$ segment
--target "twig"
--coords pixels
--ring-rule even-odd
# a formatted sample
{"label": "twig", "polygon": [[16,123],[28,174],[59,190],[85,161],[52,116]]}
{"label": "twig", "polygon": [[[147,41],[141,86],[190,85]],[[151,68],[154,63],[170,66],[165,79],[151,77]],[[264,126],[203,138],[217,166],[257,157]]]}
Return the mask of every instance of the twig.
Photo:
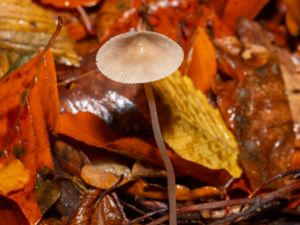
{"label": "twig", "polygon": [[[300,181],[296,181],[296,182],[290,184],[272,192],[266,194],[260,195],[254,198],[244,198],[229,200],[215,201],[217,202],[199,204],[188,206],[182,207],[178,209],[177,210],[177,215],[182,214],[211,209],[216,209],[223,208],[227,206],[250,204],[252,205],[256,203],[259,198],[260,206],[265,204],[278,198],[282,197],[288,193],[296,190],[300,189]],[[147,224],[150,225],[156,225],[161,224],[166,221],[167,221],[169,216],[168,215],[164,215],[156,220],[149,223]]]}
{"label": "twig", "polygon": [[127,225],[133,225],[143,221],[143,220],[148,219],[153,216],[157,214],[163,213],[167,211],[169,209],[162,209],[155,211],[145,214],[145,215],[135,219],[129,222]]}

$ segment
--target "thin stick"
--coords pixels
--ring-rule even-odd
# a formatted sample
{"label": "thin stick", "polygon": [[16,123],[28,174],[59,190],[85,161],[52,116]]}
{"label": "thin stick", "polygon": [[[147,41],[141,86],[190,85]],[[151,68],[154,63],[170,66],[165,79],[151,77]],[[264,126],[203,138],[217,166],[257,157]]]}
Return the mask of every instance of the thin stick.
{"label": "thin stick", "polygon": [[[244,198],[229,200],[225,200],[208,203],[204,203],[195,205],[181,207],[181,208],[177,209],[177,213],[180,214],[190,213],[192,212],[206,210],[216,209],[223,208],[229,206],[251,204],[253,205],[259,201],[260,204],[257,206],[261,206],[278,198],[286,196],[288,192],[289,193],[293,191],[298,190],[300,189],[300,181],[297,181],[272,192],[265,194],[252,198]],[[166,221],[168,220],[168,215],[164,215],[156,220],[149,223],[146,225],[156,225],[161,224]]]}
{"label": "thin stick", "polygon": [[160,151],[167,173],[168,187],[169,213],[169,224],[172,225],[177,225],[176,200],[176,186],[175,175],[173,167],[169,157],[167,153],[167,150],[163,140],[159,123],[158,119],[156,106],[154,97],[152,89],[151,83],[145,83],[144,86],[145,91],[150,111],[152,126],[155,140],[158,147]]}

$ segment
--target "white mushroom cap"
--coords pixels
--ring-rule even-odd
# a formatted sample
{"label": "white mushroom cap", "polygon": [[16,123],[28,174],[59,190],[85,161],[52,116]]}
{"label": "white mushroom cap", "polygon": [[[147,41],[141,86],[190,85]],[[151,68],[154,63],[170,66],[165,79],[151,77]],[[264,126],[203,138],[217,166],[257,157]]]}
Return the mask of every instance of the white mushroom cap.
{"label": "white mushroom cap", "polygon": [[134,31],[115,36],[105,43],[99,50],[96,57],[96,63],[100,71],[106,76],[112,80],[123,83],[145,83],[158,80],[168,76],[178,69],[182,62],[184,55],[182,48],[175,42],[169,38],[161,34],[148,31],[135,32]]}

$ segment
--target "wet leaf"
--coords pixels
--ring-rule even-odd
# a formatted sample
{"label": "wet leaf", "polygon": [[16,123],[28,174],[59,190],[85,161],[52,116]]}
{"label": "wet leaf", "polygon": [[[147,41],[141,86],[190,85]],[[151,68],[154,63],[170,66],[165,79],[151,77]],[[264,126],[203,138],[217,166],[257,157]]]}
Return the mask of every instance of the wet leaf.
{"label": "wet leaf", "polygon": [[0,193],[6,195],[11,192],[13,191],[17,191],[23,188],[27,184],[29,180],[30,172],[29,170],[25,168],[21,161],[17,160],[15,160],[8,164],[9,165],[4,165],[0,164]]}
{"label": "wet leaf", "polygon": [[112,193],[113,194],[106,195],[97,205],[95,209],[91,218],[91,222],[90,225],[117,225],[124,224],[128,222],[128,220],[125,214],[122,206],[116,194]]}
{"label": "wet leaf", "polygon": [[[292,116],[289,107],[282,76],[279,65],[278,57],[274,50],[267,61],[266,65],[257,68],[253,65],[247,64],[240,54],[234,55],[226,50],[224,52],[220,51],[220,60],[225,60],[232,69],[241,71],[239,80],[225,82],[221,82],[223,87],[217,91],[218,99],[223,115],[234,130],[241,149],[239,159],[241,165],[249,179],[252,188],[257,188],[262,182],[278,173],[288,170],[290,160],[293,154],[294,137]],[[266,49],[270,45],[267,32],[262,29],[258,32],[259,24],[248,21],[243,28],[243,34],[247,34],[241,39],[245,42],[239,44],[244,48],[243,44],[248,43],[257,44],[262,43]],[[234,120],[227,120],[234,115]],[[284,185],[282,183],[276,185]]]}
{"label": "wet leaf", "polygon": [[200,164],[213,169],[225,169],[233,176],[238,178],[241,174],[241,170],[238,164],[237,159],[239,150],[236,142],[233,136],[224,123],[219,111],[210,105],[207,98],[201,92],[196,90],[192,82],[188,77],[182,76],[178,72],[167,78],[154,83],[155,90],[169,108],[171,113],[169,123],[162,127],[164,139],[173,150],[183,158]]}
{"label": "wet leaf", "polygon": [[[0,124],[1,129],[0,140],[0,147],[4,153],[0,160],[0,162],[11,162],[17,157],[21,158],[25,168],[30,170],[30,175],[29,180],[23,189],[8,194],[8,198],[12,199],[17,202],[32,225],[41,219],[42,215],[36,199],[35,191],[37,170],[46,167],[53,168],[53,164],[48,137],[47,127],[55,126],[50,122],[52,117],[58,114],[55,108],[47,108],[57,105],[58,101],[55,97],[58,90],[49,88],[55,86],[56,76],[54,68],[53,57],[49,51],[43,56],[37,55],[37,56],[10,74],[1,79],[0,84],[0,103],[7,106],[0,111]],[[52,84],[45,84],[45,80],[55,82]],[[52,91],[51,95],[46,94],[50,91]]]}
{"label": "wet leaf", "polygon": [[90,225],[90,218],[93,212],[94,206],[99,196],[102,191],[100,190],[89,190],[91,191],[86,191],[83,195],[79,206],[76,212],[72,218],[69,223],[71,225]]}

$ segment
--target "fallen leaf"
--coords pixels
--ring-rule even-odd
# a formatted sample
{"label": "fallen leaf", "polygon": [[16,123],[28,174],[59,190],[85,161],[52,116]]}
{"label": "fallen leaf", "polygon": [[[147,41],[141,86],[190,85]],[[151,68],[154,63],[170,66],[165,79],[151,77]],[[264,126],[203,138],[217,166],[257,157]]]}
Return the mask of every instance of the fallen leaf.
{"label": "fallen leaf", "polygon": [[[222,60],[227,61],[227,65],[236,71],[240,71],[241,76],[238,80],[220,81],[223,87],[216,92],[222,113],[227,120],[234,132],[239,143],[240,149],[239,161],[248,178],[252,188],[258,188],[265,180],[278,174],[287,171],[294,151],[293,149],[295,138],[293,130],[293,123],[287,97],[276,51],[271,51],[266,64],[258,67],[248,64],[247,60],[243,59],[241,54],[234,55],[226,50],[224,52],[220,51],[218,60]],[[245,43],[257,44],[266,42],[265,49],[269,44],[267,32],[260,33],[257,29],[258,23],[248,21],[243,28],[243,33],[246,34],[240,43],[242,50]],[[283,182],[279,183],[273,186],[277,186],[283,185]],[[251,29],[251,22],[256,25]],[[261,39],[264,34],[266,39]],[[255,42],[250,41],[255,39]]]}
{"label": "fallen leaf", "polygon": [[117,195],[114,193],[110,193],[112,194],[105,195],[101,201],[95,206],[95,209],[91,218],[91,221],[90,225],[117,225],[124,224],[128,223],[128,220],[123,209],[123,207],[119,200]]}
{"label": "fallen leaf", "polygon": [[191,54],[190,60],[187,58],[186,73],[192,80],[196,88],[203,92],[207,92],[211,87],[212,81],[217,72],[216,53],[213,44],[207,34],[203,28],[199,27],[196,32],[194,42],[189,54]]}
{"label": "fallen leaf", "polygon": [[128,10],[131,2],[131,0],[111,0],[109,1],[105,1],[100,9],[98,14],[97,27],[97,33],[98,39],[101,39],[110,28],[117,19],[121,16],[123,12]]}
{"label": "fallen leaf", "polygon": [[75,8],[79,6],[94,6],[99,2],[102,0],[67,0],[69,1],[61,0],[40,0],[40,2],[47,5],[48,4],[52,5],[59,8],[70,9]]}
{"label": "fallen leaf", "polygon": [[[102,147],[106,150],[127,156],[130,158],[138,159],[143,161],[148,162],[160,167],[160,168],[164,168],[162,159],[159,150],[155,147],[148,143],[138,138],[123,138],[108,143]],[[184,175],[189,175],[200,181],[205,182],[212,185],[223,186],[227,184],[232,178],[226,170],[222,169],[217,170],[213,170],[196,163],[184,159],[179,156],[172,151],[168,149],[168,154],[174,167],[175,171]]]}
{"label": "fallen leaf", "polygon": [[263,8],[269,1],[270,0],[256,0],[248,1],[232,0],[228,0],[224,9],[222,19],[227,26],[233,32],[235,32],[237,21],[239,17],[245,17],[249,19],[254,19]]}
{"label": "fallen leaf", "polygon": [[[7,50],[11,50],[15,53],[23,54],[36,53],[41,48],[45,48],[54,31],[56,28],[55,16],[53,14],[31,1],[3,0],[0,3],[0,18],[2,22],[0,25],[0,48]],[[78,66],[80,58],[78,57],[73,48],[73,41],[69,38],[64,27],[58,36],[57,40],[52,47],[52,51],[58,62],[68,65],[73,65]]]}
{"label": "fallen leaf", "polygon": [[[51,115],[59,114],[56,107],[50,109],[46,108],[56,105],[58,101],[55,97],[57,93],[57,89],[52,89],[50,87],[55,86],[56,76],[54,68],[53,58],[49,50],[42,56],[39,54],[21,67],[4,77],[0,82],[0,103],[7,106],[0,110],[0,134],[0,147],[3,152],[0,162],[5,163],[12,162],[15,158],[19,158],[23,163],[25,168],[30,170],[30,178],[22,190],[16,191],[8,194],[7,197],[18,203],[31,225],[39,221],[42,215],[36,199],[35,191],[36,185],[36,177],[38,169],[47,168],[52,169],[54,167],[51,154],[47,128],[52,126],[51,121],[55,122]],[[54,85],[44,85],[46,80],[54,81]],[[45,89],[49,87],[53,92],[51,95],[44,95],[49,92]]]}
{"label": "fallen leaf", "polygon": [[287,8],[286,15],[285,20],[286,18],[286,24],[289,31],[293,36],[295,36],[299,35],[300,27],[300,18],[299,13],[300,5],[299,1],[295,0],[283,0],[283,2],[286,6]]}
{"label": "fallen leaf", "polygon": [[[95,187],[106,190],[110,188],[119,180],[119,176],[117,175],[98,168],[96,166],[90,165],[86,165],[82,168],[81,173],[81,178],[88,184],[94,187]],[[130,181],[128,178],[124,178],[121,183],[121,185],[126,183]]]}
{"label": "fallen leaf", "polygon": [[233,177],[239,177],[242,172],[238,164],[238,156],[239,150],[236,142],[233,136],[226,126],[218,110],[214,108],[210,105],[206,96],[196,89],[192,82],[188,77],[184,76],[177,72],[171,76],[162,80],[155,82],[154,86],[155,90],[169,108],[170,113],[169,118],[169,123],[165,123],[162,129],[164,139],[169,146],[179,155],[185,159],[192,161],[212,169],[226,169]]}
{"label": "fallen leaf", "polygon": [[1,168],[0,171],[0,193],[4,195],[6,195],[11,192],[16,191],[17,191],[24,188],[24,186],[28,183],[30,174],[30,171],[24,167],[24,166],[20,160],[16,159],[7,165]]}

